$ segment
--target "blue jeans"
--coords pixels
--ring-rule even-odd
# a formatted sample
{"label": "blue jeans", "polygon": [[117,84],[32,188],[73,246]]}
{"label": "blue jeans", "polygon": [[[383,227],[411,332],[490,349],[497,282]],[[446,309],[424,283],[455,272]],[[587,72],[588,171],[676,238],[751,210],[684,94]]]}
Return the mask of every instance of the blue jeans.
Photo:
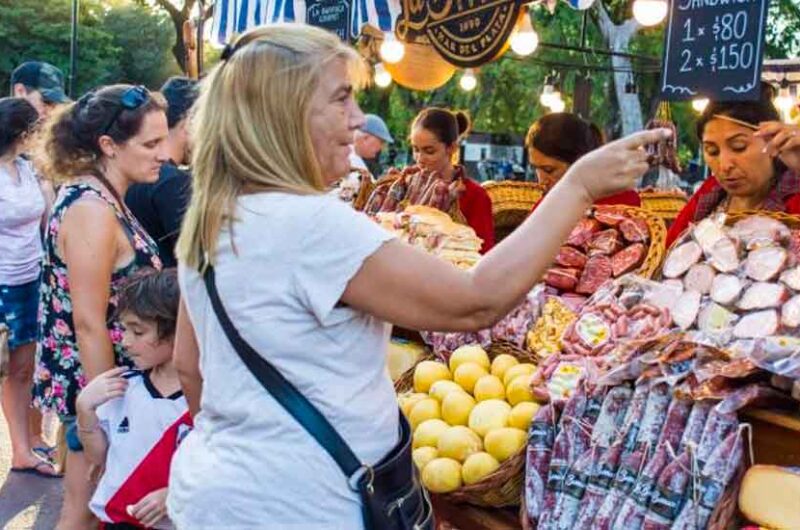
{"label": "blue jeans", "polygon": [[6,324],[9,329],[9,348],[13,350],[19,347],[36,341],[38,332],[38,309],[40,281],[37,280],[20,285],[0,285],[0,323]]}
{"label": "blue jeans", "polygon": [[66,444],[69,450],[73,452],[82,452],[84,449],[80,441],[77,428],[77,416],[65,416],[60,418],[63,425],[64,425],[65,431]]}

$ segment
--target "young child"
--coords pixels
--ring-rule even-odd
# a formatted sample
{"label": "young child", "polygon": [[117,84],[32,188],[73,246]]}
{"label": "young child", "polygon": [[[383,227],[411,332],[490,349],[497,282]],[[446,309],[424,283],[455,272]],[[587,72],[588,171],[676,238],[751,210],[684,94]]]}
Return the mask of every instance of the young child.
{"label": "young child", "polygon": [[91,462],[105,468],[90,504],[91,511],[105,524],[105,529],[142,528],[171,529],[172,525],[166,516],[166,500],[170,463],[177,446],[192,426],[187,403],[182,393],[177,373],[172,364],[173,341],[179,301],[179,289],[175,269],[162,271],[148,271],[133,278],[120,295],[118,310],[125,330],[123,343],[137,370],[118,367],[99,375],[83,389],[77,399],[78,429],[80,439]]}

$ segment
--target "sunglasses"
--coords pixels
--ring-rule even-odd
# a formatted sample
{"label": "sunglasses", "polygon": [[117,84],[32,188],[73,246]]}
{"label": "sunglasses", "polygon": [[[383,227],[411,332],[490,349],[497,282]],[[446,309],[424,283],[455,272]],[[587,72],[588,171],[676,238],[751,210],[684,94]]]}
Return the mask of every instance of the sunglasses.
{"label": "sunglasses", "polygon": [[129,88],[124,91],[120,97],[119,107],[103,131],[103,135],[107,135],[110,130],[119,118],[124,109],[132,111],[139,108],[149,101],[150,97],[150,93],[148,89],[140,84]]}

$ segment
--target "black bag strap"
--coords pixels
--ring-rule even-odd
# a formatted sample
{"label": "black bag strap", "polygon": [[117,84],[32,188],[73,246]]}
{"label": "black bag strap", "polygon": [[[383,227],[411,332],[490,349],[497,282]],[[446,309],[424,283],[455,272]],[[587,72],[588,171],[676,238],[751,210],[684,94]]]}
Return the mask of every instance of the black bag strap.
{"label": "black bag strap", "polygon": [[[351,488],[356,492],[358,482],[368,473],[372,473],[371,468],[362,464],[336,430],[310,401],[269,362],[255,351],[241,336],[231,321],[220,299],[215,282],[215,273],[212,266],[207,265],[203,278],[214,311],[229,341],[245,365],[264,388],[326,451],[334,459],[345,475]],[[371,476],[366,478],[371,481]]]}

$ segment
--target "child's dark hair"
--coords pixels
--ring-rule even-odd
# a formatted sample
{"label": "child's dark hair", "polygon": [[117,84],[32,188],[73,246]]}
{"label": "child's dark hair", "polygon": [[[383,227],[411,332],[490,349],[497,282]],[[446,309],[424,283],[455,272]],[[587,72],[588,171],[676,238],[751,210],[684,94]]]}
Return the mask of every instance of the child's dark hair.
{"label": "child's dark hair", "polygon": [[0,98],[0,156],[4,155],[18,143],[28,133],[32,131],[38,121],[39,116],[35,108],[26,99],[15,97],[10,97],[6,98]]}
{"label": "child's dark hair", "polygon": [[130,313],[143,320],[155,322],[159,339],[166,339],[172,337],[175,332],[180,295],[176,270],[173,268],[160,271],[149,269],[136,274],[124,285],[119,295],[117,310],[117,315]]}

